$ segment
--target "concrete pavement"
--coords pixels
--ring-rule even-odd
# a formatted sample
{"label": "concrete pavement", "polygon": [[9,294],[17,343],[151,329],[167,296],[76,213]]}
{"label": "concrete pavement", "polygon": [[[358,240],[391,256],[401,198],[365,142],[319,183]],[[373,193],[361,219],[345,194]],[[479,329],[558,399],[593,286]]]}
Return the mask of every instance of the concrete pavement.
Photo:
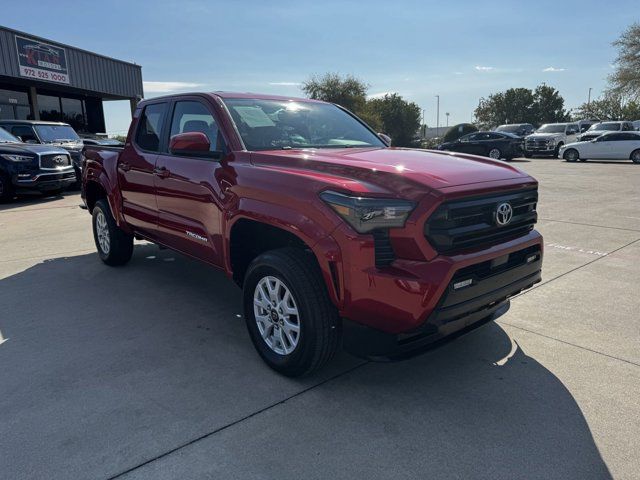
{"label": "concrete pavement", "polygon": [[0,208],[0,451],[2,478],[175,479],[200,478],[483,478],[634,479],[640,471],[640,323],[638,291],[635,281],[640,275],[640,167],[627,163],[569,163],[543,159],[514,162],[540,180],[539,228],[545,236],[544,283],[512,300],[512,309],[502,319],[433,352],[404,362],[387,364],[365,362],[343,354],[318,376],[300,380],[284,379],[266,368],[252,348],[240,316],[240,292],[217,271],[167,250],[146,244],[138,245],[130,265],[116,269],[103,266],[94,252],[89,215],[77,207],[80,198],[72,194],[56,199],[22,200]]}

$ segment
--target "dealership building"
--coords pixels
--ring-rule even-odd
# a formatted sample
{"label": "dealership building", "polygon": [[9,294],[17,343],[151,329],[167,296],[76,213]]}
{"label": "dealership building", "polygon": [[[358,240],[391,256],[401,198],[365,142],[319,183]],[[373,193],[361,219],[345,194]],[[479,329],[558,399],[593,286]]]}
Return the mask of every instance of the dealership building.
{"label": "dealership building", "polygon": [[79,132],[95,133],[106,132],[102,102],[112,100],[130,100],[132,111],[143,96],[141,66],[118,60],[5,27],[0,26],[0,119],[29,119],[67,122]]}

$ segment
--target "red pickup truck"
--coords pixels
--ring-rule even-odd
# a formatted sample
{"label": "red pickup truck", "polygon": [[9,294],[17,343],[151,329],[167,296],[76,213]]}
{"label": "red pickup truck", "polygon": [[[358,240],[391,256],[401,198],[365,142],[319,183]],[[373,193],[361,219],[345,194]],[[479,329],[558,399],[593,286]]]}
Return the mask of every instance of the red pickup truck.
{"label": "red pickup truck", "polygon": [[541,280],[542,237],[536,230],[537,181],[520,170],[503,162],[459,153],[392,148],[356,116],[339,106],[318,101],[261,95],[219,92],[175,95],[143,101],[137,106],[124,148],[86,147],[82,197],[93,217],[93,231],[99,256],[108,265],[124,265],[132,256],[134,238],[155,242],[219,268],[243,288],[244,319],[255,348],[269,366],[285,375],[298,376],[318,369],[328,361],[341,344],[355,354],[372,358],[401,358],[432,347],[500,316],[509,308],[509,298]]}

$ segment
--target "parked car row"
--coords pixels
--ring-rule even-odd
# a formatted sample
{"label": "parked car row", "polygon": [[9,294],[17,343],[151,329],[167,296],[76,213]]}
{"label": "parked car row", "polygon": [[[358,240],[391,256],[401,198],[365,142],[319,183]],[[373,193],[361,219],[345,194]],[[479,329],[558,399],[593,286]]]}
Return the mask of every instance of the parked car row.
{"label": "parked car row", "polygon": [[535,156],[560,157],[570,161],[593,159],[625,159],[640,163],[640,125],[640,121],[601,121],[593,119],[575,122],[544,124],[537,130],[529,123],[500,125],[493,131],[483,131],[467,134],[456,140],[440,144],[437,149],[460,152],[508,160],[524,155],[527,159]]}

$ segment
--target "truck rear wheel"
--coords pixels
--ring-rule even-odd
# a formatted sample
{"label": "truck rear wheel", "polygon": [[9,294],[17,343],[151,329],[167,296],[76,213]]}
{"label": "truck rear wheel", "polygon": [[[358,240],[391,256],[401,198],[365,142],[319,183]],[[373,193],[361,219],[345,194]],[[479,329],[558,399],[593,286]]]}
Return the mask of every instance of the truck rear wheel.
{"label": "truck rear wheel", "polygon": [[104,263],[111,266],[117,266],[126,264],[131,258],[133,251],[133,236],[126,233],[118,227],[112,215],[108,203],[104,198],[96,202],[92,212],[92,219],[94,239],[99,256]]}
{"label": "truck rear wheel", "polygon": [[319,369],[330,360],[338,348],[340,336],[340,325],[337,312],[330,299],[319,268],[313,255],[298,248],[283,248],[266,252],[253,260],[246,274],[243,287],[244,316],[251,339],[258,353],[269,367],[286,376],[295,377],[309,374]]}

